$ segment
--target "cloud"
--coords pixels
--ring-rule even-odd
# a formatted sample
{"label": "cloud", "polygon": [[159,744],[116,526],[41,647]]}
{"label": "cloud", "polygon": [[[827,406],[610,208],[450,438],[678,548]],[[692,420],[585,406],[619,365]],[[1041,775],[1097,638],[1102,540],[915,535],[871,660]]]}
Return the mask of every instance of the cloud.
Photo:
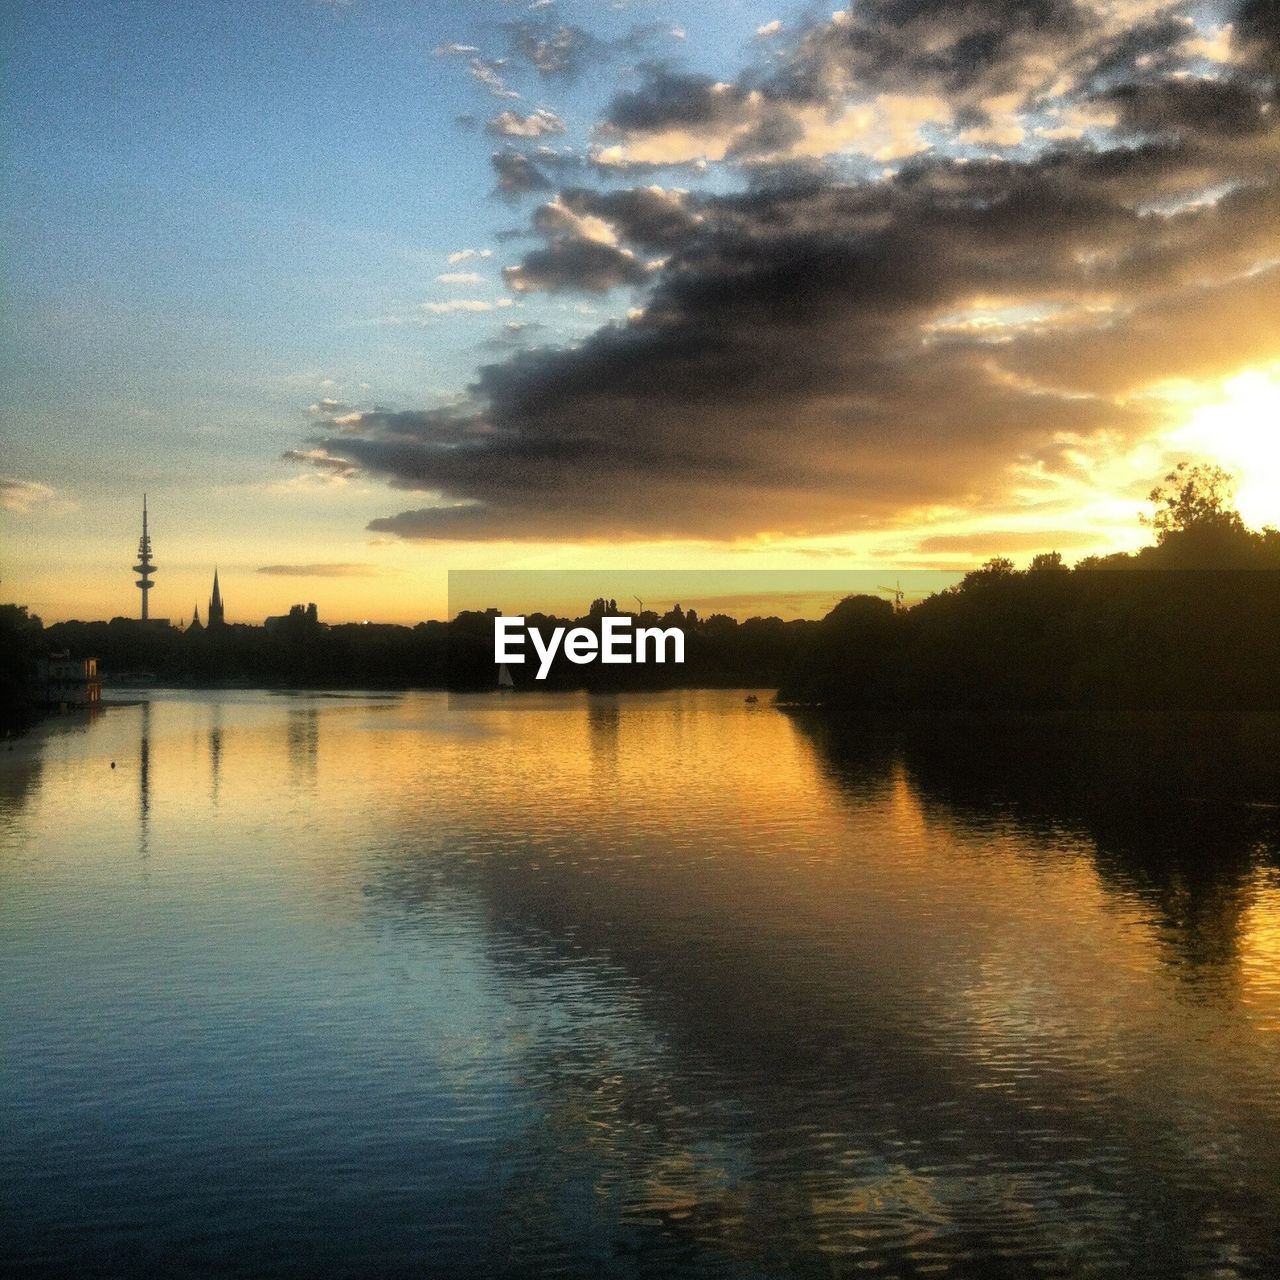
{"label": "cloud", "polygon": [[300,577],[332,577],[336,578],[357,577],[372,577],[378,574],[377,566],[366,563],[319,563],[315,564],[280,564],[259,566],[255,569],[255,573],[273,576]]}
{"label": "cloud", "polygon": [[469,56],[479,53],[478,47],[457,43],[443,43],[433,49],[433,54],[440,57],[457,56]]}
{"label": "cloud", "polygon": [[447,272],[437,275],[437,282],[450,285],[469,285],[481,283],[481,276],[474,272]]}
{"label": "cloud", "polygon": [[535,19],[506,24],[512,55],[526,61],[541,77],[573,79],[591,62],[608,57],[608,47],[595,37],[578,26]]}
{"label": "cloud", "polygon": [[538,291],[555,292],[574,290],[601,293],[622,285],[639,285],[647,280],[647,271],[632,252],[595,240],[564,236],[553,239],[547,247],[527,254],[520,264],[505,268],[502,275],[509,289],[519,293]]}
{"label": "cloud", "polygon": [[923,554],[953,552],[969,555],[989,555],[1053,547],[1057,549],[1075,549],[1095,546],[1105,541],[1105,534],[1079,530],[1057,530],[1041,531],[1021,529],[1017,530],[984,530],[952,535],[940,535],[924,538],[915,546],[915,551]]}
{"label": "cloud", "polygon": [[557,149],[544,143],[534,147],[528,152],[529,158],[543,170],[559,173],[582,169],[586,163],[585,158],[581,153],[568,147]]}
{"label": "cloud", "polygon": [[1280,10],[1273,0],[1245,0],[1236,13],[1233,28],[1233,41],[1238,49],[1240,60],[1264,74],[1274,77],[1280,74]]}
{"label": "cloud", "polygon": [[552,110],[539,108],[533,112],[523,116],[509,109],[501,112],[490,119],[486,125],[488,132],[496,136],[512,138],[532,139],[565,133],[565,124]]}
{"label": "cloud", "polygon": [[545,326],[538,322],[526,321],[506,321],[496,335],[484,343],[485,349],[498,352],[508,352],[525,347],[534,340],[534,335],[544,330]]}
{"label": "cloud", "polygon": [[581,188],[565,190],[552,201],[540,206],[533,215],[533,230],[547,241],[544,247],[525,254],[520,263],[503,269],[504,282],[516,293],[577,291],[600,293],[622,286],[647,284],[655,265],[643,262],[632,249],[619,242],[626,241],[645,251],[669,250],[682,242],[700,218],[690,207],[685,193],[652,186],[623,191],[597,192]]}
{"label": "cloud", "polygon": [[651,185],[627,189],[601,192],[582,188],[571,188],[560,192],[552,202],[540,206],[534,215],[533,226],[538,233],[548,237],[564,233],[612,244],[624,240],[648,251],[666,251],[685,243],[700,224],[701,214],[688,192]]}
{"label": "cloud", "polygon": [[819,158],[854,150],[879,160],[897,159],[927,149],[921,130],[927,125],[948,123],[954,114],[951,105],[938,93],[880,93],[850,101],[782,96],[744,80],[733,83],[658,67],[650,69],[640,88],[615,96],[601,125],[596,129],[592,158],[598,166],[625,170],[639,167],[677,166],[734,159],[758,163],[800,158]]}
{"label": "cloud", "polygon": [[[289,449],[281,455],[282,460],[307,465],[330,482],[341,483],[358,472],[359,468],[351,459],[333,454],[326,448]],[[331,419],[328,424],[330,427],[343,425],[342,419]]]}
{"label": "cloud", "polygon": [[[736,162],[748,166],[837,156],[894,162],[937,146],[1002,149],[1023,145],[1046,113],[1103,101],[1114,87],[1188,76],[1191,60],[1207,58],[1220,66],[1250,58],[1264,63],[1275,42],[1265,0],[1246,5],[1236,24],[1196,25],[1190,4],[1135,0],[1122,4],[1067,0],[864,0],[802,29],[785,51],[727,81],[650,62],[638,87],[617,93],[596,130],[592,157],[598,165],[617,171]],[[781,25],[770,21],[757,30],[761,40],[777,34]]]}
{"label": "cloud", "polygon": [[482,299],[454,299],[443,301],[429,301],[419,304],[419,310],[430,315],[440,316],[458,313],[481,313],[512,306],[511,300],[503,298],[493,301]]}
{"label": "cloud", "polygon": [[449,253],[447,257],[448,264],[453,265],[476,258],[489,258],[493,252],[489,249],[483,249],[466,248]]}
{"label": "cloud", "polygon": [[509,198],[515,198],[531,192],[550,189],[552,184],[545,174],[525,156],[517,152],[508,150],[494,153],[491,157],[491,164],[497,176],[497,192]]}
{"label": "cloud", "polygon": [[1144,136],[1161,135],[1212,139],[1262,133],[1269,127],[1269,105],[1241,82],[1203,79],[1169,79],[1164,81],[1131,83],[1118,86],[1103,96],[1103,101],[1116,107],[1118,128],[1131,133]]}
{"label": "cloud", "polygon": [[783,26],[781,19],[774,19],[757,27],[755,35],[759,38],[768,38],[780,32]]}
{"label": "cloud", "polygon": [[352,406],[331,397],[326,397],[308,406],[307,412],[312,415],[333,418],[352,411]]}
{"label": "cloud", "polygon": [[13,514],[27,514],[35,507],[49,502],[57,497],[57,493],[53,488],[37,482],[0,476],[0,509]]}
{"label": "cloud", "polygon": [[[1170,378],[1217,378],[1280,352],[1280,124],[1274,75],[1276,25],[1261,6],[1235,17],[1232,61],[1207,82],[1183,66],[1188,20],[1142,0],[1118,8],[1044,0],[1032,5],[866,0],[799,33],[778,64],[725,81],[649,67],[636,90],[615,96],[603,123],[618,150],[614,170],[695,153],[747,169],[749,185],[685,193],[658,186],[571,187],[541,201],[531,225],[543,242],[503,273],[515,291],[643,289],[635,310],[569,347],[523,347],[479,368],[463,402],[441,409],[366,413],[309,441],[416,498],[371,525],[376,532],[412,539],[622,540],[827,536],[892,526],[940,508],[996,510],[1026,474],[1066,475],[1098,440],[1126,447],[1167,425],[1168,404],[1149,391]],[[860,164],[841,169],[824,160],[851,147]]]}
{"label": "cloud", "polygon": [[488,90],[492,96],[505,99],[516,99],[520,97],[519,93],[509,89],[501,73],[501,69],[505,66],[506,59],[491,60],[473,56],[468,63],[468,73]]}

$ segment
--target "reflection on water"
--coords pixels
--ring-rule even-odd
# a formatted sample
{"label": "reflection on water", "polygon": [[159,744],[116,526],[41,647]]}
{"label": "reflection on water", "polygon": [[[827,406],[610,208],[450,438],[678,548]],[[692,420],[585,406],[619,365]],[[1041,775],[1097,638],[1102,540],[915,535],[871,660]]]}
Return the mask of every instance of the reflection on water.
{"label": "reflection on water", "polygon": [[721,692],[635,697],[294,697],[176,694],[110,711],[82,733],[44,733],[0,758],[0,1181],[0,1262],[39,1271],[528,1275],[1272,1275],[1280,1265],[1280,880],[1277,812],[1111,785],[1067,749],[834,740],[819,727]]}
{"label": "reflection on water", "polygon": [[289,764],[289,781],[292,786],[313,784],[316,778],[319,737],[319,710],[314,704],[290,709],[287,714],[286,731],[287,753]]}
{"label": "reflection on water", "polygon": [[221,700],[211,700],[208,709],[208,754],[210,778],[210,806],[217,808],[219,801],[223,739],[223,704]]}
{"label": "reflection on water", "polygon": [[138,738],[138,785],[139,807],[138,827],[140,852],[145,855],[148,851],[150,838],[150,762],[152,723],[152,706],[148,701],[142,703],[140,708]]}

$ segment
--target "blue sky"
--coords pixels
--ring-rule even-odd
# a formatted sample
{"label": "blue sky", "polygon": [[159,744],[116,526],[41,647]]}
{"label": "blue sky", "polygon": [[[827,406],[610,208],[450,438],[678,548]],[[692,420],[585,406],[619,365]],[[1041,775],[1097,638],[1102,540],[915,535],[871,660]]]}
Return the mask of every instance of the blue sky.
{"label": "blue sky", "polygon": [[[92,543],[97,524],[127,557],[138,497],[145,487],[172,554],[175,534],[213,537],[222,513],[247,522],[251,505],[225,489],[279,475],[281,451],[298,441],[306,406],[334,388],[365,402],[393,404],[443,400],[463,389],[501,323],[494,313],[460,314],[427,324],[392,324],[424,300],[501,299],[499,232],[521,225],[525,214],[493,196],[492,140],[457,117],[486,118],[501,106],[456,58],[432,54],[443,43],[469,44],[500,57],[507,43],[500,24],[520,14],[508,5],[289,1],[264,5],[209,3],[30,4],[10,9],[5,39],[6,221],[11,247],[5,269],[5,470],[56,489],[77,511],[41,513],[45,536],[67,547],[62,571],[89,559],[111,571]],[[608,85],[591,74],[555,89],[560,112],[585,119]],[[365,498],[304,515],[328,536],[331,520],[348,521],[353,543],[380,505]],[[471,247],[491,254],[464,264],[482,280],[470,288],[437,283],[451,254]],[[671,7],[655,4],[604,15],[606,32],[667,20]],[[729,6],[706,5],[693,34],[700,44],[720,41]],[[297,511],[254,512],[254,534],[268,539],[296,526]],[[543,309],[542,323],[580,333],[591,321],[563,303]],[[535,73],[513,73],[523,109],[540,102]]]}
{"label": "blue sky", "polygon": [[[43,428],[58,439],[81,440],[85,419],[109,419],[93,443],[146,476],[146,447],[133,451],[117,429],[110,405],[185,417],[192,429],[255,433],[273,380],[282,386],[271,407],[295,427],[298,402],[289,378],[313,368],[365,382],[390,403],[456,391],[467,381],[494,318],[400,334],[379,323],[428,298],[455,298],[457,289],[437,285],[450,253],[469,247],[502,251],[496,236],[523,223],[525,214],[492,197],[491,140],[455,120],[469,114],[481,121],[506,104],[530,111],[544,99],[535,72],[508,73],[521,98],[498,102],[455,59],[432,54],[451,41],[502,56],[507,40],[499,24],[522,15],[514,5],[298,1],[268,4],[44,4],[24,6],[10,30],[5,111],[9,127],[7,220],[19,246],[7,272],[14,305],[12,378],[24,409],[44,415]],[[606,39],[644,23],[685,24],[686,40],[652,41],[668,57],[695,48],[701,62],[732,62],[751,9],[732,5],[642,5],[615,12],[598,5],[579,6]],[[619,68],[553,86],[557,112],[584,133]],[[157,425],[166,447],[149,481],[160,486],[185,435]],[[484,272],[476,296],[501,297],[497,257],[469,264]],[[556,13],[571,21],[575,6],[559,4]]]}

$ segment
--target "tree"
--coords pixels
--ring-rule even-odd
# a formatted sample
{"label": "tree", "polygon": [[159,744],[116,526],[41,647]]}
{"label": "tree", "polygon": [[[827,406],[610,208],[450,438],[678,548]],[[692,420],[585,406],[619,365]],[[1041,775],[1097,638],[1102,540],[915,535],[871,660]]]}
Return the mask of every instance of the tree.
{"label": "tree", "polygon": [[1057,551],[1052,551],[1047,553],[1041,553],[1034,556],[1029,567],[1031,572],[1061,571],[1066,569],[1061,553]]}
{"label": "tree", "polygon": [[1151,490],[1148,498],[1157,508],[1151,516],[1142,515],[1142,522],[1155,528],[1158,544],[1163,544],[1173,534],[1206,531],[1241,533],[1245,529],[1242,519],[1232,505],[1234,497],[1234,478],[1220,467],[1210,464],[1190,465],[1184,462],[1166,475],[1162,483]]}
{"label": "tree", "polygon": [[30,681],[34,660],[46,649],[40,617],[29,615],[26,607],[13,604],[0,604],[0,719],[6,720],[25,711],[30,702]]}
{"label": "tree", "polygon": [[993,557],[985,562],[981,567],[966,574],[959,586],[960,591],[969,590],[1012,579],[1016,571],[1014,562],[1006,557]]}

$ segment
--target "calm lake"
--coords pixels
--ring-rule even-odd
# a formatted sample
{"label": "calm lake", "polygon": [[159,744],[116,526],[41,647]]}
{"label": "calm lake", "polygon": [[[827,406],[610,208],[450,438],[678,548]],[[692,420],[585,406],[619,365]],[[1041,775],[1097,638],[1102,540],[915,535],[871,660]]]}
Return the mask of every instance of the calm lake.
{"label": "calm lake", "polygon": [[566,1276],[1276,1276],[1280,1264],[1280,812],[1197,797],[1081,796],[1049,767],[979,768],[965,743],[925,752],[891,741],[839,746],[818,728],[737,692],[601,697],[152,692],[86,721],[54,720],[0,754],[0,1264],[7,1274]]}

